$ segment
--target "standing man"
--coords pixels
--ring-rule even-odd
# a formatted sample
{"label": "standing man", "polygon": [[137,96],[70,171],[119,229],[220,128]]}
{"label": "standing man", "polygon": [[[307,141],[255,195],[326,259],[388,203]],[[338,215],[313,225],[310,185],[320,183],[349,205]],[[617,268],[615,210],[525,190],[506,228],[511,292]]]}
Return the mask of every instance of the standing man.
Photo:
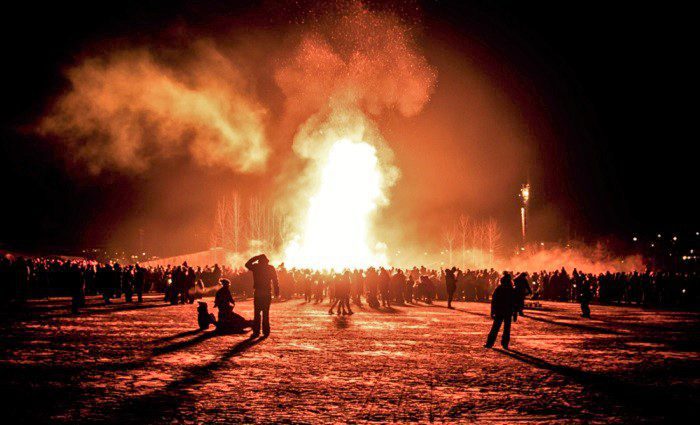
{"label": "standing man", "polygon": [[379,273],[379,285],[382,307],[390,308],[391,288],[391,278],[387,270],[382,267]]}
{"label": "standing man", "polygon": [[143,295],[144,289],[146,285],[146,270],[137,263],[136,262],[134,273],[134,290],[137,295],[137,299],[138,303],[143,303]]}
{"label": "standing man", "polygon": [[515,295],[511,275],[506,272],[500,280],[500,284],[493,292],[491,303],[491,316],[493,320],[493,324],[485,345],[486,348],[492,348],[495,342],[502,323],[503,325],[503,332],[501,342],[502,347],[507,350],[509,345],[511,321],[514,307],[514,297]]}
{"label": "standing man", "polygon": [[590,318],[590,302],[592,297],[592,293],[589,281],[585,278],[580,281],[580,290],[579,297],[581,312],[582,312],[581,317],[586,318]]}
{"label": "standing man", "polygon": [[246,262],[245,267],[253,272],[254,296],[254,307],[253,330],[252,339],[260,336],[261,324],[262,319],[262,331],[264,336],[268,336],[270,332],[269,316],[269,312],[272,296],[273,287],[275,297],[279,297],[279,284],[275,268],[269,264],[268,258],[263,253],[250,259]]}
{"label": "standing man", "polygon": [[447,309],[453,309],[452,304],[453,299],[455,292],[457,288],[457,281],[456,274],[457,268],[453,267],[452,269],[445,269],[445,278],[447,297]]}
{"label": "standing man", "polygon": [[527,272],[519,273],[514,282],[515,298],[515,303],[513,313],[513,321],[516,322],[518,315],[523,316],[524,314],[524,310],[525,300],[528,295],[532,294],[531,288],[527,279]]}

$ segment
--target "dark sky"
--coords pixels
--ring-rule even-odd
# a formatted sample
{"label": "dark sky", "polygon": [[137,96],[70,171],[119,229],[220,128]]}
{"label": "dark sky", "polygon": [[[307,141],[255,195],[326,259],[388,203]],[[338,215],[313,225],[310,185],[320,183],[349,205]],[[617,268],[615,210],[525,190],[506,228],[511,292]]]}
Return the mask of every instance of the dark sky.
{"label": "dark sky", "polygon": [[[450,43],[455,50],[475,44],[488,51],[494,73],[503,64],[516,79],[503,78],[516,103],[538,113],[530,117],[537,142],[535,156],[540,168],[536,183],[540,204],[555,205],[566,213],[574,231],[583,236],[621,235],[662,230],[696,230],[697,214],[691,206],[697,195],[697,155],[692,155],[697,67],[693,62],[695,33],[690,11],[663,3],[644,5],[597,1],[560,2],[484,1],[419,1],[425,37],[438,36]],[[266,25],[256,2],[105,1],[82,4],[49,3],[27,0],[3,13],[2,37],[4,44],[2,73],[3,91],[0,145],[0,176],[4,185],[0,243],[10,248],[74,247],[107,244],[111,234],[147,201],[138,179],[110,173],[93,179],[76,178],[56,156],[55,149],[28,130],[65,86],[62,71],[82,50],[127,36],[146,39],[174,22],[204,27],[223,18],[249,13]],[[285,7],[272,20],[284,19]]]}

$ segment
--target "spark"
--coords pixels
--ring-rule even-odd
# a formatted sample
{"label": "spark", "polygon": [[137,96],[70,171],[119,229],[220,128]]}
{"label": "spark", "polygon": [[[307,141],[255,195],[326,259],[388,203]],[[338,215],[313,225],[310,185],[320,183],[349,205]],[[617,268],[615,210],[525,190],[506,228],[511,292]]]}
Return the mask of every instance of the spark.
{"label": "spark", "polygon": [[520,196],[523,202],[523,206],[527,206],[529,200],[530,194],[530,184],[528,183],[523,185],[522,186],[520,192]]}

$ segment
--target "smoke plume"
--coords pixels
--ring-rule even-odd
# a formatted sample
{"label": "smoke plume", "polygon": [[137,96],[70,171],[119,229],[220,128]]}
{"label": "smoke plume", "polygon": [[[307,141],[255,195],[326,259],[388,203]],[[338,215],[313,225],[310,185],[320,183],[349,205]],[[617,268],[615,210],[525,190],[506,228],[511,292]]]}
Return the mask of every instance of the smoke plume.
{"label": "smoke plume", "polygon": [[360,2],[349,5],[341,14],[328,17],[304,34],[295,51],[275,72],[275,79],[285,96],[287,111],[299,111],[311,114],[326,108],[330,98],[355,104],[370,114],[377,115],[386,110],[397,109],[403,116],[412,116],[420,112],[432,93],[436,80],[436,72],[418,50],[413,39],[411,29],[400,21],[395,15],[368,10]]}
{"label": "smoke plume", "polygon": [[59,99],[48,116],[41,121],[38,129],[41,134],[55,137],[65,144],[71,154],[86,164],[91,172],[98,173],[104,169],[112,169],[124,172],[140,172],[148,168],[154,159],[186,154],[202,165],[221,166],[240,172],[251,172],[263,169],[268,153],[263,127],[264,109],[246,91],[246,82],[242,79],[233,62],[207,43],[197,43],[189,60],[174,67],[158,60],[146,49],[120,51],[86,59],[66,72],[71,86],[69,92]]}
{"label": "smoke plume", "polygon": [[[436,72],[415,47],[410,30],[393,15],[369,10],[359,3],[353,3],[341,13],[327,17],[301,36],[298,46],[275,71],[275,81],[285,96],[285,123],[300,122],[291,149],[308,163],[304,171],[295,177],[288,201],[296,224],[286,251],[288,260],[295,264],[306,266],[316,263],[328,267],[351,267],[386,264],[385,245],[377,236],[374,221],[376,210],[389,204],[389,190],[397,181],[400,172],[393,164],[393,154],[375,121],[384,112],[395,111],[404,116],[412,116],[420,112],[432,93],[436,80]],[[376,158],[365,157],[366,161],[375,161],[381,177],[375,181],[353,173],[372,173],[373,165],[355,163],[344,179],[336,175],[334,179],[344,182],[336,188],[323,190],[323,183],[328,183],[329,167],[341,168],[339,164],[329,164],[329,155],[341,143],[370,144]],[[313,211],[331,210],[351,196],[339,199],[327,199],[338,191],[354,192],[346,185],[354,179],[353,187],[360,187],[361,192],[376,195],[352,200],[347,207],[327,215],[339,217],[349,215],[348,222],[363,222],[348,234],[346,223],[334,223],[332,219],[316,217]],[[338,244],[353,248],[354,256],[336,248]],[[367,235],[356,240],[358,234]]]}
{"label": "smoke plume", "polygon": [[622,272],[643,271],[647,269],[640,254],[621,257],[612,255],[600,243],[594,247],[577,244],[567,247],[538,248],[532,247],[520,255],[514,256],[502,263],[501,267],[519,271],[526,271],[533,272],[558,270],[564,267],[570,272],[575,268],[581,272],[598,274],[608,272]]}

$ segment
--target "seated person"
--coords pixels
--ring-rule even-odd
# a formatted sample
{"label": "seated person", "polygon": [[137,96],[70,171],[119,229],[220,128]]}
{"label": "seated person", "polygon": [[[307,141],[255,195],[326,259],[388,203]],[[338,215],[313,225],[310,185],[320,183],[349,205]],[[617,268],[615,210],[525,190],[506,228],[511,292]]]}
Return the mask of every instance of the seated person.
{"label": "seated person", "polygon": [[222,287],[216,292],[214,307],[218,308],[218,320],[214,323],[218,331],[234,333],[244,333],[246,329],[252,327],[252,321],[247,320],[233,311],[235,303],[229,288],[231,282],[227,279],[221,279],[221,283]]}
{"label": "seated person", "polygon": [[209,328],[210,324],[216,324],[217,322],[214,314],[208,312],[208,307],[206,302],[201,302],[200,300],[198,308],[198,323],[201,330],[205,330]]}

